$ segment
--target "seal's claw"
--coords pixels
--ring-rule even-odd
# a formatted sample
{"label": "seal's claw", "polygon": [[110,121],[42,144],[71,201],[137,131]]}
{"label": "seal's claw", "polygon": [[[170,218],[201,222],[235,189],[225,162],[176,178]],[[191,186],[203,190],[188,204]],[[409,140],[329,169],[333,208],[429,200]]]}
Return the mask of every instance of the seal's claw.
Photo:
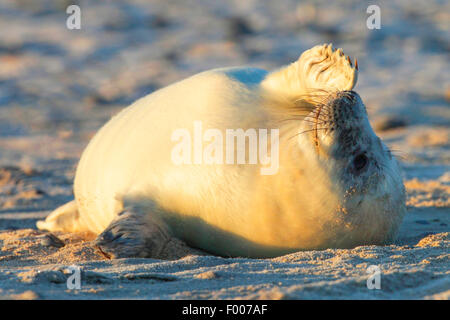
{"label": "seal's claw", "polygon": [[144,257],[157,257],[170,238],[164,227],[159,223],[151,219],[148,215],[137,213],[132,211],[126,210],[116,217],[104,231],[95,239],[95,244],[103,254],[109,258]]}

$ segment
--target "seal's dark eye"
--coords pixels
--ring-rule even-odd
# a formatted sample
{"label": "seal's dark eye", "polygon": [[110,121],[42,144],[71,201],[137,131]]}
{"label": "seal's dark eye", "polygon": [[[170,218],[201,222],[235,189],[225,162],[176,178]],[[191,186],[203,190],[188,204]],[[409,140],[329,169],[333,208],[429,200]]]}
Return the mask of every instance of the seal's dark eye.
{"label": "seal's dark eye", "polygon": [[368,159],[366,155],[364,154],[358,154],[360,155],[356,156],[353,162],[354,168],[358,171],[362,170],[367,164],[368,163]]}

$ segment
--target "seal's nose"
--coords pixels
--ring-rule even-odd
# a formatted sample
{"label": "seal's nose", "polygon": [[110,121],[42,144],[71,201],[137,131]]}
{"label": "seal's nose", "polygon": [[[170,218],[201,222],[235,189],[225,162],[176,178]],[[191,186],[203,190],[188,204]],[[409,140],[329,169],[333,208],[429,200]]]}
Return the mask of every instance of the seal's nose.
{"label": "seal's nose", "polygon": [[361,114],[361,110],[359,110],[360,98],[358,94],[354,91],[340,91],[330,100],[329,104],[330,116],[336,121],[342,122],[344,120],[359,118]]}
{"label": "seal's nose", "polygon": [[359,96],[355,91],[351,90],[349,91],[341,91],[339,96],[341,99],[345,99],[350,100],[347,102],[355,103],[359,97]]}

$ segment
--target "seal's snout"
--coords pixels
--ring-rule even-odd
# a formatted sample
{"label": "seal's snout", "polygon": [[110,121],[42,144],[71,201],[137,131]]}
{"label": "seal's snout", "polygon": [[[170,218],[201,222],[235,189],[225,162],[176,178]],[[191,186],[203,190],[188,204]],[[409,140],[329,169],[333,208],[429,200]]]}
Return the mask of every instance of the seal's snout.
{"label": "seal's snout", "polygon": [[374,146],[375,137],[367,118],[367,113],[364,105],[359,95],[354,91],[342,91],[337,93],[330,99],[324,114],[330,124],[328,132],[333,145],[332,152],[333,157],[339,162],[352,179],[355,177],[365,177],[372,167],[377,167],[378,162],[376,155],[378,146]]}
{"label": "seal's snout", "polygon": [[331,104],[332,107],[337,108],[350,108],[355,104],[356,104],[361,101],[361,99],[358,93],[352,90],[348,91],[340,91],[335,94],[331,96],[329,104]]}
{"label": "seal's snout", "polygon": [[355,141],[359,141],[358,137],[362,135],[368,122],[365,107],[359,95],[354,91],[340,91],[330,93],[327,98],[317,103],[315,107],[307,121],[311,127],[312,137],[316,146],[317,152],[321,146],[327,146],[338,145],[347,150],[355,150]]}
{"label": "seal's snout", "polygon": [[341,91],[332,96],[322,112],[322,118],[327,118],[327,121],[337,130],[353,128],[366,117],[365,107],[364,106],[361,99],[357,93],[353,91]]}

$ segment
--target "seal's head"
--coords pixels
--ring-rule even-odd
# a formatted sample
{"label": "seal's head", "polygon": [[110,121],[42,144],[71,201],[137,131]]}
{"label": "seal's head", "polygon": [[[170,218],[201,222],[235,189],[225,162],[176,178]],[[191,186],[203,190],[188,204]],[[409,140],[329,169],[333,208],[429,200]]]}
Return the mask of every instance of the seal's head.
{"label": "seal's head", "polygon": [[392,240],[405,212],[405,192],[397,162],[388,149],[372,130],[364,104],[359,95],[352,90],[356,83],[358,72],[358,64],[343,53],[342,49],[333,50],[331,45],[325,44],[305,51],[296,62],[268,76],[263,85],[264,89],[276,98],[273,109],[277,111],[276,118],[286,122],[284,137],[296,137],[295,142],[284,147],[287,155],[280,167],[285,173],[280,175],[284,181],[295,178],[295,192],[284,197],[295,198],[298,204],[297,208],[291,210],[293,215],[298,214],[301,220],[298,225],[304,226],[295,234],[290,235],[289,239],[297,237],[304,247],[315,248],[340,247],[353,247],[357,245],[386,243]]}
{"label": "seal's head", "polygon": [[322,171],[323,176],[330,177],[330,191],[337,195],[337,200],[334,204],[335,214],[342,219],[348,229],[345,234],[338,237],[341,246],[351,246],[355,244],[374,243],[386,243],[393,239],[405,210],[405,192],[397,162],[388,148],[374,132],[369,122],[365,106],[359,95],[353,91],[339,91],[330,93],[323,98],[321,102],[317,102],[314,109],[305,119],[301,127],[298,142],[303,150],[314,150],[308,155],[308,162],[317,170]]}

